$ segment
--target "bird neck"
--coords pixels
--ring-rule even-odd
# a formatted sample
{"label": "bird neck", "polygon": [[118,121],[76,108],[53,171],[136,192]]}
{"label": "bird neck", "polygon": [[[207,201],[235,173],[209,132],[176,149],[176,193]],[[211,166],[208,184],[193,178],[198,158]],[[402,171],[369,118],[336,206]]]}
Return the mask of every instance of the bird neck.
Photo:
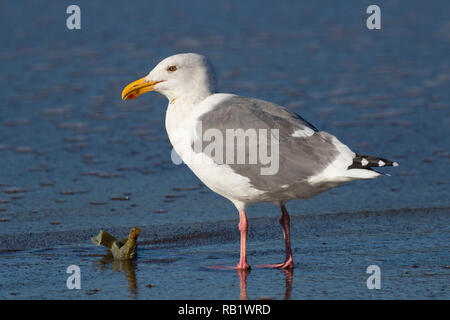
{"label": "bird neck", "polygon": [[187,94],[178,96],[174,95],[168,96],[167,98],[169,101],[169,107],[170,105],[177,106],[175,107],[181,106],[187,111],[188,109],[191,110],[198,104],[204,100],[212,94],[212,93],[206,90],[203,92],[198,92],[195,94]]}
{"label": "bird neck", "polygon": [[213,93],[208,90],[204,90],[200,91],[196,91],[195,94],[191,93],[187,94],[179,95],[174,94],[166,95],[169,101],[169,105],[182,105],[185,107],[193,107],[205,99]]}

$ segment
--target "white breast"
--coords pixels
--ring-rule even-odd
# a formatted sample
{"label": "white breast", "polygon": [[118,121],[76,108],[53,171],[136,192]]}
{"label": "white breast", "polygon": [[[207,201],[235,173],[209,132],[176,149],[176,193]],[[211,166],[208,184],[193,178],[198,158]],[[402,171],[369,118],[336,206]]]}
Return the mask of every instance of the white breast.
{"label": "white breast", "polygon": [[215,94],[210,96],[195,106],[187,105],[183,105],[182,101],[176,101],[168,106],[166,114],[166,129],[168,133],[169,139],[175,150],[184,162],[196,175],[199,179],[215,192],[227,198],[235,204],[238,209],[244,208],[246,203],[257,201],[264,192],[256,189],[252,187],[248,178],[237,174],[226,164],[218,165],[213,162],[213,160],[202,153],[195,153],[192,148],[192,144],[198,133],[195,128],[199,123],[199,118],[205,113],[210,111],[219,103],[233,96],[230,94]]}

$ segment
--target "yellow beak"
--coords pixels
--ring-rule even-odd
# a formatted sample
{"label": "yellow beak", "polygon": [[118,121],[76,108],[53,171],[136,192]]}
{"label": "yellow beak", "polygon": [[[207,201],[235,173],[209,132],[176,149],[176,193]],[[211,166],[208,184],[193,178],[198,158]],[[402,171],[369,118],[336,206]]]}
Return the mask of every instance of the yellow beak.
{"label": "yellow beak", "polygon": [[144,93],[149,92],[154,90],[154,85],[163,81],[146,81],[145,77],[128,84],[123,90],[122,93],[122,98],[123,100],[134,99]]}

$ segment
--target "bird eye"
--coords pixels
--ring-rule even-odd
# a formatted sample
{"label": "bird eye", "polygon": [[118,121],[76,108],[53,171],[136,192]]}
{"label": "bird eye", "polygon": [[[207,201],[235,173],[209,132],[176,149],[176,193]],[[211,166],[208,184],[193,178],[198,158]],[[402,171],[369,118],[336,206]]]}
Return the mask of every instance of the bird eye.
{"label": "bird eye", "polygon": [[172,72],[176,71],[177,69],[177,67],[175,66],[169,66],[167,69],[167,71]]}

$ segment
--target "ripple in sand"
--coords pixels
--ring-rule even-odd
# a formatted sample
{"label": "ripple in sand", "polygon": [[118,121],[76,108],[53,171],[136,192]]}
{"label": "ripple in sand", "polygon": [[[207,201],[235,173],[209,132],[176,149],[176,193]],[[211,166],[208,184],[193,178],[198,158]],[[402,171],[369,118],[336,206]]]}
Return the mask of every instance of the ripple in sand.
{"label": "ripple in sand", "polygon": [[38,167],[33,167],[28,169],[29,172],[43,172],[41,171],[50,172],[53,170],[51,169],[49,169],[48,166],[44,165],[42,165]]}
{"label": "ripple in sand", "polygon": [[89,290],[86,294],[88,295],[92,295],[98,293],[100,290],[101,292],[101,289],[96,288]]}
{"label": "ripple in sand", "polygon": [[82,122],[66,122],[52,121],[58,128],[67,129],[78,129],[85,128],[86,126],[86,124]]}
{"label": "ripple in sand", "polygon": [[114,201],[129,201],[130,199],[130,197],[128,196],[119,196],[115,197],[111,197],[110,199]]}
{"label": "ripple in sand", "polygon": [[62,115],[69,111],[70,111],[71,108],[69,107],[62,107],[58,108],[51,108],[43,109],[41,112],[45,115]]}
{"label": "ripple in sand", "polygon": [[63,139],[64,142],[75,143],[79,143],[84,142],[86,141],[86,137],[84,136],[76,136],[72,137],[67,137]]}
{"label": "ripple in sand", "polygon": [[200,188],[200,186],[195,186],[197,187],[175,187],[171,190],[176,191],[190,191],[199,190]]}
{"label": "ripple in sand", "polygon": [[19,146],[21,147],[17,147],[13,149],[14,152],[18,154],[33,153],[34,151],[31,147],[23,146]]}
{"label": "ripple in sand", "polygon": [[124,176],[122,174],[106,172],[94,171],[90,172],[83,172],[79,174],[82,176],[95,176],[101,178],[107,179],[112,178],[119,178]]}
{"label": "ripple in sand", "polygon": [[134,166],[121,166],[116,168],[117,171],[139,171],[143,169],[142,167]]}
{"label": "ripple in sand", "polygon": [[73,195],[84,194],[90,192],[87,190],[64,190],[66,191],[61,191],[60,194],[63,195]]}
{"label": "ripple in sand", "polygon": [[24,126],[25,126],[30,124],[30,120],[26,119],[18,119],[14,120],[8,120],[3,122],[4,125],[9,127]]}
{"label": "ripple in sand", "polygon": [[94,158],[95,156],[90,154],[86,154],[84,155],[83,156],[83,162],[87,165],[92,165],[101,164],[105,163],[105,161],[99,160],[95,160]]}
{"label": "ripple in sand", "polygon": [[7,194],[11,194],[24,193],[29,191],[29,189],[25,188],[15,187],[11,187],[13,188],[4,189],[3,192]]}
{"label": "ripple in sand", "polygon": [[166,197],[164,198],[170,199],[174,199],[179,198],[186,197],[186,195],[180,194],[169,194],[164,196]]}
{"label": "ripple in sand", "polygon": [[42,182],[41,181],[40,186],[45,187],[53,186],[55,184],[52,182]]}
{"label": "ripple in sand", "polygon": [[106,203],[108,202],[101,202],[93,201],[88,204],[93,205],[99,206],[108,204]]}
{"label": "ripple in sand", "polygon": [[140,170],[140,173],[144,175],[154,174],[154,171],[150,170]]}

